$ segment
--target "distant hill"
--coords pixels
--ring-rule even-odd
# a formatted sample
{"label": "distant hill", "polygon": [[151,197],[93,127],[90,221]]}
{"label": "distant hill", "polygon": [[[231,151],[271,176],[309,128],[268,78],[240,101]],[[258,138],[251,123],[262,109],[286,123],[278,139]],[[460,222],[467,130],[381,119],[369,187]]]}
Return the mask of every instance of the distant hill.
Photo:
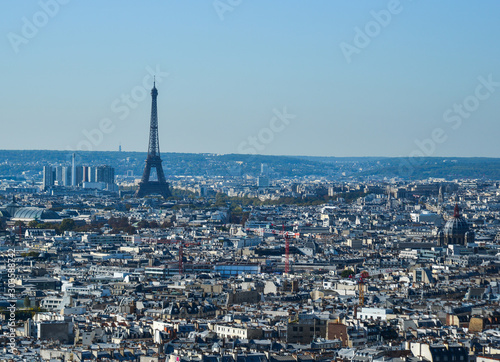
{"label": "distant hill", "polygon": [[[424,179],[430,177],[450,179],[465,178],[500,180],[500,158],[412,158],[356,157],[273,156],[257,155],[225,154],[162,153],[163,165],[167,176],[205,175],[216,176],[259,175],[261,163],[266,163],[276,177],[289,177],[322,176],[334,179],[371,178],[379,179],[399,177],[405,179]],[[0,176],[4,177],[19,178],[23,172],[33,175],[41,174],[44,165],[71,164],[71,151],[43,150],[0,150]],[[130,169],[138,178],[142,173],[147,154],[143,152],[93,151],[76,152],[78,163],[84,165],[95,165],[108,164],[116,168],[116,175],[125,175]]]}

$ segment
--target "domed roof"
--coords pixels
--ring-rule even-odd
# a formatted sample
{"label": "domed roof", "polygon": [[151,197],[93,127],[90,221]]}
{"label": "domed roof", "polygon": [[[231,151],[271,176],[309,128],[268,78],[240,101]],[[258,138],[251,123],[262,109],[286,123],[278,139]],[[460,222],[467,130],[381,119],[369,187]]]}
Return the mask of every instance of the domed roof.
{"label": "domed roof", "polygon": [[46,219],[60,219],[60,216],[56,212],[42,208],[32,207],[22,207],[15,211],[14,218],[23,219],[43,220]]}
{"label": "domed roof", "polygon": [[448,237],[463,236],[469,231],[469,227],[467,221],[459,214],[459,210],[458,205],[455,205],[454,214],[452,218],[447,221],[443,229],[444,235]]}
{"label": "domed roof", "polygon": [[15,198],[13,198],[12,202],[6,204],[2,206],[1,210],[5,212],[8,213],[3,216],[9,217],[13,215],[16,211],[18,209],[22,206],[18,204],[17,204],[15,200]]}

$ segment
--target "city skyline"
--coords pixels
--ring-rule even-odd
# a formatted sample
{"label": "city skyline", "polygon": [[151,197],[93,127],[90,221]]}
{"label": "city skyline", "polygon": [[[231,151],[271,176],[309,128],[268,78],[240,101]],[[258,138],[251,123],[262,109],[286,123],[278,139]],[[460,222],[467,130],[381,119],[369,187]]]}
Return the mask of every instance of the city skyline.
{"label": "city skyline", "polygon": [[378,1],[367,3],[336,2],[331,3],[216,1],[203,4],[179,3],[85,2],[46,0],[1,5],[4,40],[1,44],[5,86],[1,103],[3,131],[0,135],[0,149],[119,150],[145,152],[147,147],[150,106],[149,94],[155,75],[157,80],[160,152],[215,153],[253,153],[274,155],[411,157],[418,156],[455,157],[498,157],[495,136],[500,129],[497,119],[500,78],[497,61],[499,50],[494,45],[500,25],[496,21],[500,4],[490,1],[477,4],[464,2]]}

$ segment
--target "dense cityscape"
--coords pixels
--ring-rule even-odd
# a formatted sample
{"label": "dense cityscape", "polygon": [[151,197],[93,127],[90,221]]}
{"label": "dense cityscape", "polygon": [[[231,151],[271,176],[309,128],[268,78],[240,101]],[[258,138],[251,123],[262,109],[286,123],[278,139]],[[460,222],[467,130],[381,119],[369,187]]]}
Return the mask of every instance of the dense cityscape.
{"label": "dense cityscape", "polygon": [[[342,176],[334,165],[327,175],[280,176],[268,163],[261,163],[257,172],[248,173],[243,161],[230,164],[231,175],[167,175],[163,182],[149,174],[145,181],[162,185],[169,193],[162,197],[158,188],[141,197],[136,194],[145,182],[131,171],[116,175],[113,165],[81,164],[75,153],[67,153],[65,162],[46,162],[37,172],[28,170],[1,180],[0,201],[1,230],[2,350],[4,360],[57,361],[330,361],[494,361],[500,353],[499,269],[500,183],[494,180],[429,178],[412,181],[400,178]],[[367,160],[350,160],[341,167],[345,170]]]}
{"label": "dense cityscape", "polygon": [[0,2],[2,85],[0,143],[0,362],[500,362],[500,163],[498,143],[500,2],[383,0],[360,1],[242,0],[182,1],[108,1],[27,0]]}

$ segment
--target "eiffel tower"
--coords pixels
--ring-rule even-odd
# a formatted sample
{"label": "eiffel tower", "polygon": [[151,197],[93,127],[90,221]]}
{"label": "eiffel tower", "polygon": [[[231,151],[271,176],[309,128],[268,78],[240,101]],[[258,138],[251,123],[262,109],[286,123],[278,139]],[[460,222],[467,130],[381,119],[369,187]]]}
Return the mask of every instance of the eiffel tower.
{"label": "eiffel tower", "polygon": [[[166,182],[162,166],[162,161],[160,157],[158,129],[157,104],[157,98],[158,92],[155,86],[155,81],[151,90],[152,102],[149,143],[148,152],[144,172],[135,195],[137,197],[143,197],[147,195],[157,194],[167,198],[171,196],[171,194],[168,183]],[[156,168],[157,180],[155,181],[150,181],[151,169]]]}

